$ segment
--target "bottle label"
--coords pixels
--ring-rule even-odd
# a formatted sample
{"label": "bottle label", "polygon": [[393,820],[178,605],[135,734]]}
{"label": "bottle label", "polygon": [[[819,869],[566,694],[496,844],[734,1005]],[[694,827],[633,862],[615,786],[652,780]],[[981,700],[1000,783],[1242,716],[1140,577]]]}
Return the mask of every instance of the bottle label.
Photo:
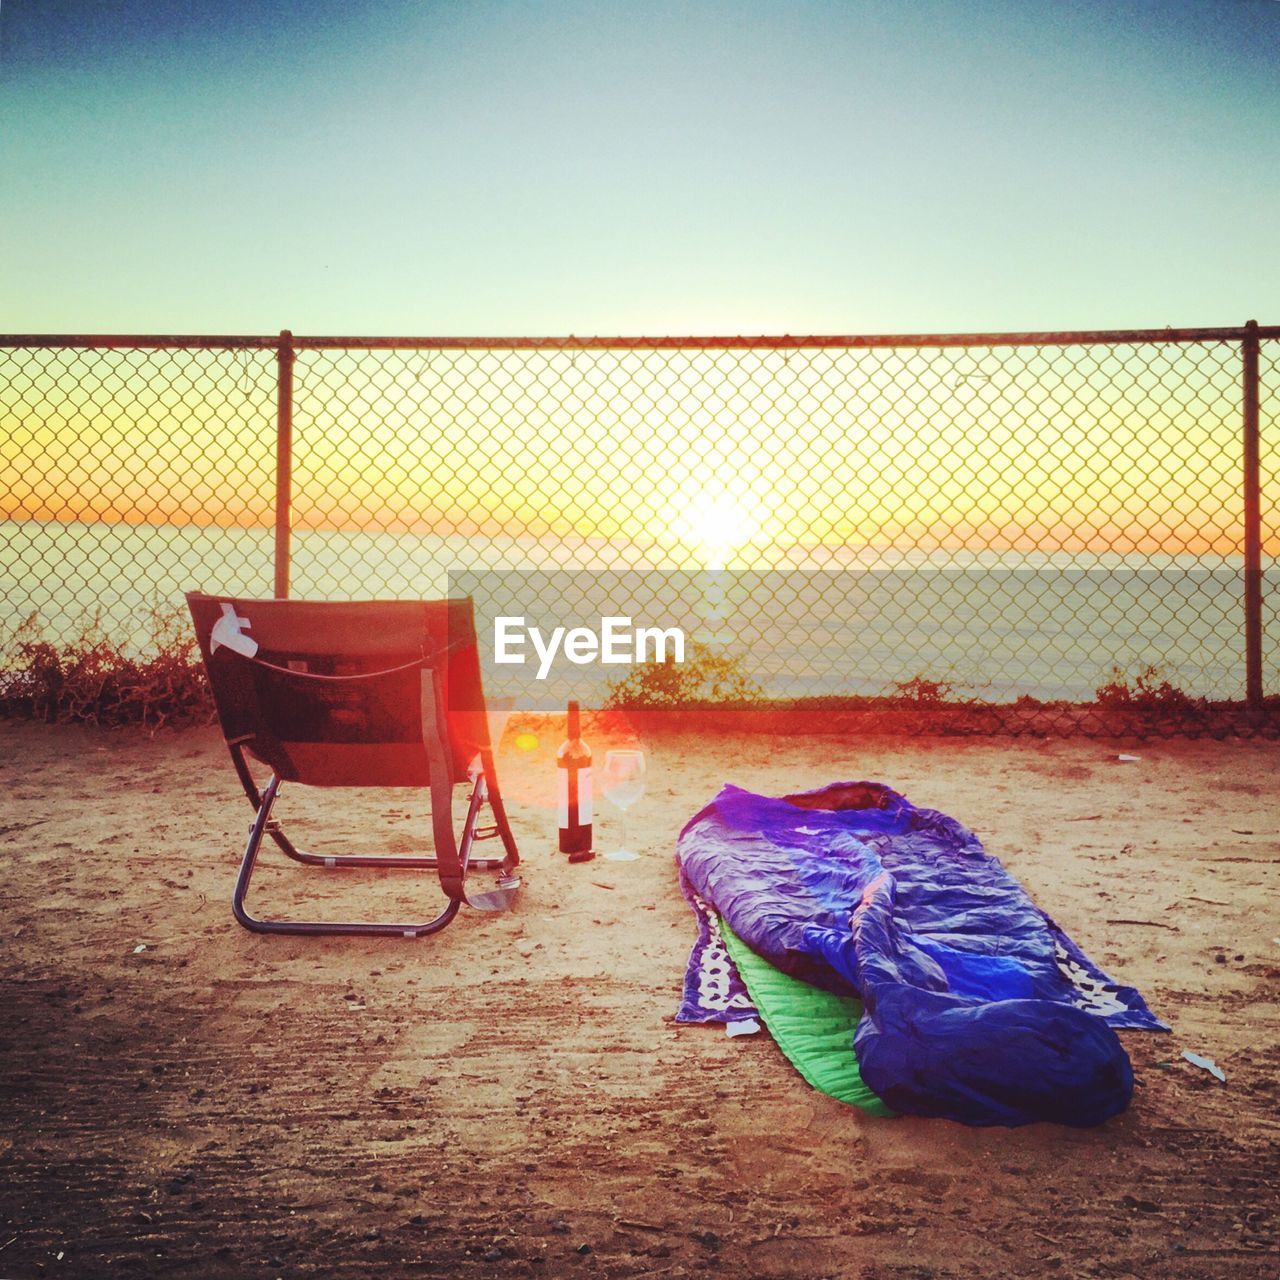
{"label": "bottle label", "polygon": [[557,789],[558,825],[562,828],[570,827],[569,798],[571,776],[576,781],[577,797],[577,821],[574,825],[583,826],[590,825],[593,820],[591,780],[591,767],[577,769],[557,768]]}

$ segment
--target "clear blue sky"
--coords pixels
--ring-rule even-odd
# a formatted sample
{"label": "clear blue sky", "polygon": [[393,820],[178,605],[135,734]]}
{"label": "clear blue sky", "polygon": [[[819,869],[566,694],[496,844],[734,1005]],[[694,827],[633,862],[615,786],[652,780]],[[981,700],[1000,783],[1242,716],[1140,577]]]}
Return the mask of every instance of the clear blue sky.
{"label": "clear blue sky", "polygon": [[0,0],[0,332],[273,332],[421,335],[958,331],[1280,322],[1280,13],[1278,0],[1037,0],[643,3],[430,3],[414,0]]}

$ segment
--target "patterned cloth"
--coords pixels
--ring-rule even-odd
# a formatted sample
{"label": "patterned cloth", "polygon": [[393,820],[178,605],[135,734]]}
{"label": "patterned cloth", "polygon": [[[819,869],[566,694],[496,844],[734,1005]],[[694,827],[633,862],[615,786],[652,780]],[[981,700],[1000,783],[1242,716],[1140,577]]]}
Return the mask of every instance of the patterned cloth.
{"label": "patterned cloth", "polygon": [[720,932],[718,916],[692,888],[681,872],[681,885],[697,919],[697,935],[686,970],[683,998],[675,1019],[681,1023],[734,1022],[760,1017]]}

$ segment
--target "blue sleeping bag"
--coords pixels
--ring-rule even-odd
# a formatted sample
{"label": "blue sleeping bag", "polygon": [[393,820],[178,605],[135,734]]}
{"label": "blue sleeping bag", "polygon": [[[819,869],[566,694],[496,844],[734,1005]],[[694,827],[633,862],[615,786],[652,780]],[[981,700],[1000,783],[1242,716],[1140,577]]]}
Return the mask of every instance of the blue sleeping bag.
{"label": "blue sleeping bag", "polygon": [[676,851],[686,885],[725,919],[737,937],[781,971],[829,991],[860,997],[865,1008],[852,1042],[864,1082],[893,1110],[980,1125],[1017,1125],[1044,1119],[1074,1126],[1096,1125],[1125,1108],[1132,1092],[1132,1068],[1113,1028],[1166,1029],[1134,989],[1119,985],[1096,967],[966,828],[940,812],[917,808],[890,788],[877,783],[837,783],[816,791],[770,799],[728,785],[683,828]]}

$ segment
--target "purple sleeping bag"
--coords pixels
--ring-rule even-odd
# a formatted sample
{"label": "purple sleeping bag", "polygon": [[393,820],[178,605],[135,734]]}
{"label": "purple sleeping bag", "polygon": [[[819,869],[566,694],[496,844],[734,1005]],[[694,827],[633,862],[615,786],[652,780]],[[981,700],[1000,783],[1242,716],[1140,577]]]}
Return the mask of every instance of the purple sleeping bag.
{"label": "purple sleeping bag", "polygon": [[1114,1028],[1166,1029],[1135,990],[1118,984],[1099,969],[964,827],[943,813],[917,808],[890,788],[877,783],[837,783],[813,792],[770,799],[728,785],[683,828],[676,853],[688,886],[726,920],[739,938],[781,971],[824,989],[861,998],[865,1008],[851,1043],[865,1083],[893,1110],[983,1125],[1018,1125],[1044,1119],[1078,1127],[1097,1124],[1124,1109],[1132,1092],[1132,1069]]}

